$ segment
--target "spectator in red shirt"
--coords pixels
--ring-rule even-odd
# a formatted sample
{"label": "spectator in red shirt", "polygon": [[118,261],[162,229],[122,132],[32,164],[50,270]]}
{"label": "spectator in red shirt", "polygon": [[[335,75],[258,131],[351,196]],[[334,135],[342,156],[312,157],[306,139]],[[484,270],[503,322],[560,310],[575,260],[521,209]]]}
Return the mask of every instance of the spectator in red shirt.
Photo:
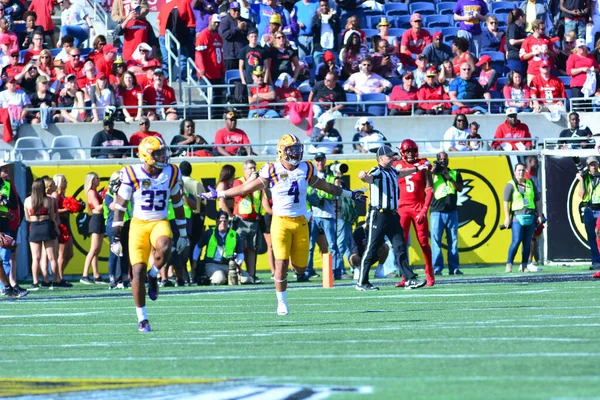
{"label": "spectator in red shirt", "polygon": [[218,154],[223,156],[244,155],[255,155],[251,148],[249,139],[246,133],[242,130],[237,128],[237,116],[235,112],[229,112],[225,114],[225,127],[216,132],[214,142],[215,145],[230,145],[228,146],[215,146]]}
{"label": "spectator in red shirt", "polygon": [[[138,82],[144,89],[148,86],[153,84],[154,80],[154,71],[157,69],[161,69],[161,65],[160,61],[156,59],[151,59],[143,68],[143,74],[136,74],[136,78]],[[165,77],[165,84],[169,84]]]}
{"label": "spectator in red shirt", "polygon": [[135,146],[134,153],[137,157],[138,152],[137,147],[141,142],[144,138],[152,136],[157,137],[164,141],[163,136],[159,133],[154,131],[150,131],[150,127],[151,123],[149,118],[145,116],[141,116],[139,123],[139,131],[132,134],[129,140],[130,146]]}
{"label": "spectator in red shirt", "polygon": [[177,104],[175,93],[172,87],[168,86],[165,82],[164,73],[162,69],[154,69],[153,84],[146,87],[143,91],[143,100],[145,105],[149,105],[164,106],[156,109],[147,109],[147,115],[150,120],[177,120],[178,118],[176,109],[172,107],[164,107],[167,106]]}
{"label": "spectator in red shirt", "polygon": [[101,57],[103,54],[102,50],[103,48],[107,43],[106,37],[103,35],[98,35],[94,40],[93,44],[93,48],[94,50],[88,54],[87,58],[96,61],[96,59]]}
{"label": "spectator in red shirt", "polygon": [[411,16],[410,21],[412,28],[403,33],[401,43],[400,52],[411,55],[418,55],[422,53],[426,45],[430,44],[432,41],[431,34],[426,30],[422,28],[422,16],[418,13],[413,13]]}
{"label": "spectator in red shirt", "polygon": [[102,54],[97,56],[94,60],[95,65],[98,71],[104,73],[108,77],[112,74],[113,64],[116,58],[117,53],[118,49],[112,45],[106,44],[102,46]]}
{"label": "spectator in red shirt", "polygon": [[533,103],[533,109],[535,113],[545,112],[556,113],[565,112],[565,104],[560,100],[551,100],[549,99],[563,98],[567,97],[562,81],[550,74],[550,62],[546,60],[542,60],[540,67],[540,73],[533,78],[530,85],[530,92]]}
{"label": "spectator in red shirt", "polygon": [[[411,115],[413,109],[415,110],[415,114],[423,114],[423,111],[418,109],[416,102],[418,100],[416,87],[414,85],[414,74],[410,71],[405,73],[402,79],[403,81],[402,85],[397,85],[393,88],[389,98],[389,102],[388,107],[390,111],[390,115]],[[413,100],[416,103],[408,103]]]}
{"label": "spectator in red shirt", "polygon": [[116,27],[114,34],[124,36],[122,53],[123,59],[127,61],[133,58],[133,53],[141,43],[153,44],[157,44],[157,39],[151,26],[146,19],[147,18],[141,16],[139,10],[142,7],[136,7],[136,9],[132,9],[124,21]]}
{"label": "spectator in red shirt", "polygon": [[595,59],[589,52],[584,39],[576,39],[576,52],[570,55],[567,61],[567,74],[572,77],[570,84],[570,87],[572,91],[572,97],[584,97],[582,90],[587,77],[587,72],[590,71],[596,74],[600,71],[599,65]]}
{"label": "spectator in red shirt", "polygon": [[519,54],[521,61],[528,61],[527,74],[527,82],[530,86],[534,77],[539,74],[541,63],[546,60],[550,63],[550,67],[552,67],[552,59],[554,58],[553,45],[549,37],[545,35],[546,26],[544,21],[537,19],[532,23],[533,34],[527,37],[523,42],[520,49]]}
{"label": "spectator in red shirt", "polygon": [[126,65],[124,61],[120,55],[117,55],[112,67],[112,74],[108,75],[109,79],[109,83],[113,86],[116,92],[121,82],[123,74],[126,70]]}
{"label": "spectator in red shirt", "polygon": [[218,32],[219,25],[221,20],[218,14],[214,14],[211,18],[209,26],[199,33],[196,39],[196,53],[195,58],[196,64],[199,70],[198,75],[200,78],[205,77],[213,84],[223,83],[225,71],[225,65],[223,55],[223,39]]}
{"label": "spectator in red shirt", "polygon": [[279,118],[279,114],[267,105],[276,99],[276,95],[274,87],[264,82],[264,70],[259,66],[253,71],[253,84],[258,86],[252,86],[249,88],[250,92],[249,100],[250,110],[248,118]]}
{"label": "spectator in red shirt", "polygon": [[418,89],[417,96],[420,102],[418,111],[423,111],[423,113],[431,115],[438,115],[442,114],[447,115],[451,114],[450,106],[449,102],[432,103],[424,101],[447,100],[451,99],[445,91],[442,85],[440,85],[437,79],[438,72],[434,66],[432,66],[427,70],[424,84]]}
{"label": "spectator in red shirt", "polygon": [[[277,103],[281,103],[302,102],[303,98],[301,93],[298,89],[290,87],[291,83],[293,83],[293,79],[290,75],[286,73],[282,73],[278,78],[275,84],[276,100]],[[286,104],[280,114],[284,117],[289,114],[289,106],[290,105]]]}
{"label": "spectator in red shirt", "polygon": [[8,58],[9,64],[3,67],[1,71],[0,76],[2,83],[0,86],[3,90],[4,84],[8,78],[13,77],[17,75],[21,72],[23,68],[23,64],[19,63],[20,54],[19,51],[14,51],[10,53]]}
{"label": "spectator in red shirt", "polygon": [[97,72],[93,60],[88,59],[84,62],[83,75],[82,77],[78,77],[77,81],[78,83],[78,87],[84,92],[85,102],[90,101],[90,94],[89,96],[90,87],[95,83],[96,79]]}
{"label": "spectator in red shirt", "polygon": [[44,35],[49,37],[49,43],[52,49],[56,47],[56,39],[54,34],[55,26],[52,19],[52,14],[54,14],[54,10],[55,0],[32,0],[28,10],[35,13],[36,17],[36,25],[41,27]]}
{"label": "spectator in red shirt", "polygon": [[505,122],[497,127],[494,139],[491,145],[494,150],[503,150],[507,151],[514,150],[532,150],[532,141],[530,140],[510,141],[501,139],[531,139],[531,137],[528,126],[517,119],[518,110],[513,107],[506,108],[506,114],[507,118]]}
{"label": "spectator in red shirt", "polygon": [[119,103],[126,122],[140,121],[143,112],[141,107],[143,103],[142,93],[143,91],[140,85],[138,85],[134,74],[127,70],[123,75],[118,90]]}
{"label": "spectator in red shirt", "polygon": [[73,47],[70,51],[69,56],[69,60],[65,64],[65,71],[67,75],[72,74],[79,78],[83,75],[83,64],[81,61],[81,52],[79,48]]}
{"label": "spectator in red shirt", "polygon": [[44,49],[43,42],[43,33],[40,31],[33,33],[32,40],[32,46],[26,52],[23,58],[26,65],[31,59],[38,61],[40,52]]}
{"label": "spectator in red shirt", "polygon": [[149,64],[152,61],[153,51],[152,47],[146,43],[140,43],[132,54],[130,59],[126,61],[127,70],[132,72],[137,75],[143,73],[143,68]]}

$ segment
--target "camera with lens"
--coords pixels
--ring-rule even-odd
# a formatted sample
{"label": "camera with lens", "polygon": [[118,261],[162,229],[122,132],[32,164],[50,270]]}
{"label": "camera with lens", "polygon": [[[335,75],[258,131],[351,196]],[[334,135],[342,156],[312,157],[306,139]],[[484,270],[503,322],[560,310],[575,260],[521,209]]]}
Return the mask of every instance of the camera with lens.
{"label": "camera with lens", "polygon": [[446,166],[441,162],[436,160],[436,161],[433,162],[432,174],[443,174],[446,170]]}
{"label": "camera with lens", "polygon": [[572,157],[573,162],[574,162],[577,169],[581,176],[585,178],[585,177],[589,172],[588,168],[585,162],[580,159],[580,157],[575,156],[577,157]]}
{"label": "camera with lens", "polygon": [[327,166],[327,173],[330,174],[344,174],[348,172],[349,168],[348,164],[336,162]]}
{"label": "camera with lens", "polygon": [[9,200],[8,198],[9,197],[4,194],[0,194],[0,205],[5,206],[7,205]]}

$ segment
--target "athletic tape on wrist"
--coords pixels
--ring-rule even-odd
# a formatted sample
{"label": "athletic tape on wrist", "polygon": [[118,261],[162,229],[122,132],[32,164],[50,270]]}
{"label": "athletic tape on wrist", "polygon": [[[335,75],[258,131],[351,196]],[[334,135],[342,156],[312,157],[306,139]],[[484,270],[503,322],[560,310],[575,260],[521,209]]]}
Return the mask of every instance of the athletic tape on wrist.
{"label": "athletic tape on wrist", "polygon": [[124,224],[124,222],[122,221],[113,221],[112,226],[113,227],[122,227]]}
{"label": "athletic tape on wrist", "polygon": [[177,219],[175,220],[176,224],[176,225],[181,226],[186,226],[187,222],[187,220],[185,219]]}
{"label": "athletic tape on wrist", "polygon": [[114,208],[117,210],[124,212],[128,211],[127,210],[127,208],[115,202],[114,204]]}
{"label": "athletic tape on wrist", "polygon": [[183,237],[187,236],[187,232],[186,228],[179,228],[179,233],[180,237]]}

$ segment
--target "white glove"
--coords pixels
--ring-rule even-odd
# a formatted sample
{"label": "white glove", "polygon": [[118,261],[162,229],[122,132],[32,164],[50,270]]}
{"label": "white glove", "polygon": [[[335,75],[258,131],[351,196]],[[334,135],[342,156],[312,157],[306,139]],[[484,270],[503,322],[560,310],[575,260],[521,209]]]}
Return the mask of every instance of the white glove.
{"label": "white glove", "polygon": [[176,248],[177,252],[180,254],[184,251],[189,244],[189,241],[187,237],[179,237],[178,241],[177,239]]}
{"label": "white glove", "polygon": [[113,241],[110,246],[110,250],[111,252],[119,257],[122,257],[123,255],[123,249],[122,245],[120,241]]}

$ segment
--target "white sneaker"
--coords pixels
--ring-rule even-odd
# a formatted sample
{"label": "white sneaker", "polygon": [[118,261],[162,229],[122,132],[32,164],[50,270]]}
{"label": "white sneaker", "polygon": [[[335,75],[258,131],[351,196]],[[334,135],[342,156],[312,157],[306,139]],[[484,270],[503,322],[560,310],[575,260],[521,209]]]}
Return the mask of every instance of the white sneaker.
{"label": "white sneaker", "polygon": [[288,307],[286,302],[279,302],[278,305],[277,310],[277,314],[281,316],[288,315],[289,313]]}
{"label": "white sneaker", "polygon": [[386,276],[384,273],[383,269],[383,265],[379,264],[376,269],[374,277],[377,278],[386,278]]}
{"label": "white sneaker", "polygon": [[538,272],[542,271],[542,268],[536,266],[532,263],[531,263],[527,265],[527,271],[530,272]]}
{"label": "white sneaker", "polygon": [[360,272],[359,268],[355,268],[353,272],[353,278],[354,280],[358,280],[360,276]]}

